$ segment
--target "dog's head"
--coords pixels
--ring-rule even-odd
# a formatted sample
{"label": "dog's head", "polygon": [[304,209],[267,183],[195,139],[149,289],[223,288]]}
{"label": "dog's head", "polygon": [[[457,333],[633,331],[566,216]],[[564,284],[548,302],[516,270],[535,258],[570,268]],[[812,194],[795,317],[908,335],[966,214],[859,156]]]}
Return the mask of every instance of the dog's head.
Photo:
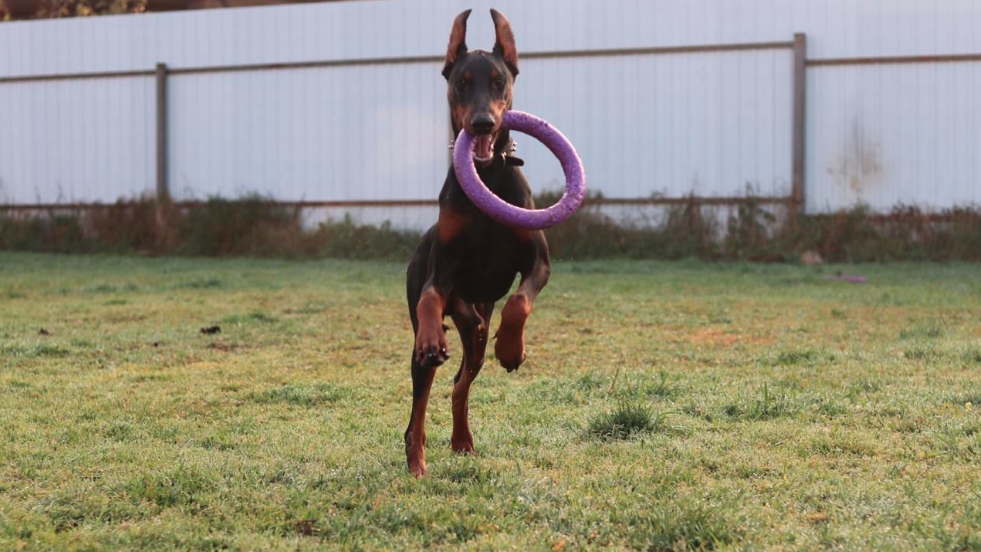
{"label": "dog's head", "polygon": [[448,99],[450,105],[454,134],[463,129],[476,136],[474,158],[478,164],[486,164],[493,159],[495,144],[500,133],[504,114],[511,106],[514,81],[518,73],[518,58],[513,33],[506,17],[495,10],[490,9],[496,32],[496,42],[492,52],[480,50],[468,51],[466,43],[466,26],[471,10],[467,10],[456,17],[452,27],[443,73],[448,83]]}

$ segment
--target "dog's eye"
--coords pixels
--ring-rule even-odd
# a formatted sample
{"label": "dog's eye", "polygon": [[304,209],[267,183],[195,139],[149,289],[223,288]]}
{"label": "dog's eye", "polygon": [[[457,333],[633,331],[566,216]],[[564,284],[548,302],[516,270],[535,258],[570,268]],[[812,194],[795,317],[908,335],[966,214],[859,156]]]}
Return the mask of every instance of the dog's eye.
{"label": "dog's eye", "polygon": [[464,77],[465,78],[461,78],[458,82],[458,86],[462,89],[466,89],[469,85],[469,80]]}
{"label": "dog's eye", "polygon": [[502,78],[496,78],[494,82],[495,87],[500,89],[505,87],[505,80]]}

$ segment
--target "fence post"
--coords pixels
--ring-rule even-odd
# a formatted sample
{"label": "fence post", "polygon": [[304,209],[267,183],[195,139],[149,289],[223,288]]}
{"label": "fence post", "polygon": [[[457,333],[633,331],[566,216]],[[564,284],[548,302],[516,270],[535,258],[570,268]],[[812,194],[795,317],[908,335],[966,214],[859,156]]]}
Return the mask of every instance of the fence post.
{"label": "fence post", "polygon": [[806,34],[797,32],[794,36],[793,96],[792,161],[792,193],[790,209],[790,216],[796,220],[797,215],[804,211],[805,196],[804,191],[805,168],[806,102]]}
{"label": "fence post", "polygon": [[167,177],[167,67],[164,63],[157,63],[155,76],[156,82],[156,196],[159,203],[169,203],[170,196]]}

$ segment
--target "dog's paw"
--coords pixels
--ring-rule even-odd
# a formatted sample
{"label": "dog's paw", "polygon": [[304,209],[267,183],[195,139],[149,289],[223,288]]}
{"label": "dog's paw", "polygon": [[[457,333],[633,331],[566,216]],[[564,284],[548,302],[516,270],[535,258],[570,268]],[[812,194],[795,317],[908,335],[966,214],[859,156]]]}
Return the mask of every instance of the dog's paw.
{"label": "dog's paw", "polygon": [[416,479],[422,479],[428,476],[428,469],[426,465],[424,460],[418,460],[414,462],[411,459],[409,462],[409,471],[412,476]]}
{"label": "dog's paw", "polygon": [[495,338],[495,354],[503,367],[509,372],[517,370],[526,358],[524,350],[523,331],[526,321],[531,310],[531,306],[527,298],[521,294],[515,294],[510,297],[502,311],[502,321]]}
{"label": "dog's paw", "polygon": [[496,336],[495,347],[495,355],[503,367],[509,372],[516,371],[526,359],[526,355],[524,351],[523,333],[520,329],[516,331],[505,328],[501,328]]}
{"label": "dog's paw", "polygon": [[444,329],[436,332],[424,332],[420,331],[416,341],[415,351],[416,361],[421,365],[428,368],[434,368],[440,366],[449,358],[448,346]]}
{"label": "dog's paw", "polygon": [[405,432],[405,449],[408,468],[411,475],[417,479],[425,478],[428,474],[428,471],[425,460],[425,433],[420,436],[414,436],[410,429]]}
{"label": "dog's paw", "polygon": [[455,436],[451,437],[451,449],[455,454],[466,455],[472,455],[476,454],[472,436],[466,435],[468,436],[459,437]]}

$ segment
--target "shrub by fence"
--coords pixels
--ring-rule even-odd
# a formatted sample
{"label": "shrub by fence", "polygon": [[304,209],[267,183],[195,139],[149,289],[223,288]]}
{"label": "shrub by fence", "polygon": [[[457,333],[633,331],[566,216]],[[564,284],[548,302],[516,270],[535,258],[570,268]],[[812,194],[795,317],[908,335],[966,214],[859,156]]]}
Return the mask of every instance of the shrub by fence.
{"label": "shrub by fence", "polygon": [[[743,260],[765,262],[796,261],[804,251],[814,251],[828,262],[935,261],[981,261],[981,209],[961,208],[928,214],[915,207],[899,206],[886,215],[874,215],[861,207],[828,215],[796,215],[751,203],[740,205],[722,221],[719,211],[692,201],[668,207],[661,223],[649,226],[623,224],[588,203],[567,222],[546,232],[554,259],[577,260],[614,257],[675,259],[693,257],[714,260]],[[334,257],[407,261],[420,238],[419,232],[358,224],[349,217],[323,222],[314,230],[304,229],[301,208],[283,205],[260,196],[252,195],[237,199],[212,198],[206,201],[177,206],[158,204],[153,200],[120,201],[111,205],[90,208],[50,209],[32,212],[0,212],[0,249],[43,252],[205,256]],[[539,196],[540,207],[556,201],[556,196]]]}

